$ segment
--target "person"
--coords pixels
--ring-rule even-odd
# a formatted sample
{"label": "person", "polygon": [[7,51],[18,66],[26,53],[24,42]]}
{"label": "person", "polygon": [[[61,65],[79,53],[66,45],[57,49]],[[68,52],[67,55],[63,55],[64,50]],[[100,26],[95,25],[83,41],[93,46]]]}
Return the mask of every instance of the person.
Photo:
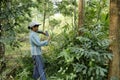
{"label": "person", "polygon": [[31,51],[32,57],[34,62],[33,77],[35,80],[38,80],[40,77],[40,80],[46,80],[46,77],[44,69],[44,65],[42,55],[41,47],[43,46],[47,46],[50,40],[50,38],[48,35],[47,40],[43,41],[41,41],[38,35],[38,28],[40,24],[41,23],[35,22],[37,21],[33,21],[29,24],[28,29],[30,29],[30,34],[29,39],[30,37]]}

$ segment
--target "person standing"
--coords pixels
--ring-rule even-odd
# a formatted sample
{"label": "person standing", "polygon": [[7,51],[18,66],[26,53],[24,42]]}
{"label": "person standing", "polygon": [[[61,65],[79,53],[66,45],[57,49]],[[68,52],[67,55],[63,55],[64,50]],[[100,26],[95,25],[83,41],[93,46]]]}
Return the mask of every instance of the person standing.
{"label": "person standing", "polygon": [[30,29],[30,33],[29,37],[31,46],[31,52],[32,58],[34,62],[33,77],[35,80],[38,80],[40,77],[40,80],[46,80],[46,77],[44,69],[44,65],[42,57],[42,53],[41,48],[43,46],[47,46],[49,42],[50,38],[48,35],[47,40],[43,41],[41,41],[39,37],[37,31],[38,33],[38,29],[39,25],[41,24],[35,21],[33,21],[29,24],[28,29]]}

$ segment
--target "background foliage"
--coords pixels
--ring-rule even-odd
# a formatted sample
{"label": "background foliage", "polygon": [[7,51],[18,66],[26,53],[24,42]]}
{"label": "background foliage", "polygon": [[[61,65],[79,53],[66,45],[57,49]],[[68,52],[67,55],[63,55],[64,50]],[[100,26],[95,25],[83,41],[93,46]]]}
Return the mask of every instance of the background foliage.
{"label": "background foliage", "polygon": [[[0,41],[4,42],[7,46],[6,47],[8,50],[8,44],[14,48],[17,47],[22,46],[14,51],[18,52],[21,48],[22,52],[16,55],[20,54],[20,57],[17,57],[16,60],[20,67],[16,70],[16,74],[12,75],[15,80],[32,80],[32,58],[31,60],[29,49],[28,50],[27,47],[29,47],[28,39],[24,41],[23,39],[28,35],[27,25],[29,21],[33,20],[37,20],[41,21],[45,22],[45,30],[48,30],[51,35],[51,42],[49,46],[44,48],[43,47],[44,52],[43,56],[44,56],[46,68],[46,72],[48,80],[106,80],[107,78],[108,71],[109,65],[108,67],[109,62],[112,58],[112,56],[108,49],[109,45],[108,34],[109,18],[108,20],[109,5],[109,1],[107,0],[86,0],[85,3],[85,15],[84,13],[85,19],[84,24],[80,30],[83,33],[80,35],[77,34],[78,29],[77,25],[78,5],[78,0],[30,0],[13,0],[9,2],[2,0],[1,0],[0,5],[1,3],[1,13],[2,15],[0,16],[1,22],[3,29],[3,37]],[[24,46],[27,50],[23,50]],[[43,24],[40,28],[40,29],[43,28]],[[9,7],[5,6],[9,4]],[[8,52],[6,53],[9,53],[9,49]],[[43,35],[42,38],[44,38]]]}

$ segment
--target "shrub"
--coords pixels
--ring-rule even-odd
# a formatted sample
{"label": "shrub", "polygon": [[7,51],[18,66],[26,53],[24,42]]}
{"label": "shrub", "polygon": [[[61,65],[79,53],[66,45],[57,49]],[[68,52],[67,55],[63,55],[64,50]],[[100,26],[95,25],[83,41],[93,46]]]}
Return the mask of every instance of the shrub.
{"label": "shrub", "polygon": [[[101,26],[95,25],[97,26],[83,26],[83,28],[81,28],[81,32],[84,33],[80,36],[76,36],[71,33],[71,30],[68,34],[66,33],[62,34],[57,37],[59,37],[57,47],[59,48],[54,48],[52,54],[53,54],[51,59],[52,61],[52,62],[47,61],[47,64],[49,64],[49,66],[47,66],[47,73],[49,73],[49,71],[52,75],[51,76],[49,75],[52,79],[59,80],[106,80],[108,71],[108,61],[112,59],[112,55],[109,51],[108,49],[109,45],[109,41],[106,37],[106,33],[105,35],[103,30],[102,32],[102,28],[103,26],[99,27]],[[62,40],[60,37],[60,36],[64,36]],[[72,40],[70,36],[70,35],[72,35]],[[49,58],[48,60],[50,60]],[[60,43],[61,42],[63,43]]]}

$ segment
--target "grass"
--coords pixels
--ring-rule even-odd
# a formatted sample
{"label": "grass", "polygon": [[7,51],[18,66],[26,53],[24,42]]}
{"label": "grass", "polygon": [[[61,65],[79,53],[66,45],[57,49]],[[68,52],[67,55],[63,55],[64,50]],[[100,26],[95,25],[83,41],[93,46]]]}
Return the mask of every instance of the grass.
{"label": "grass", "polygon": [[[5,57],[6,63],[6,67],[5,72],[4,70],[2,74],[1,75],[3,76],[0,76],[0,79],[2,79],[6,80],[5,78],[7,78],[7,80],[28,80],[29,77],[29,80],[34,80],[32,79],[32,75],[33,65],[31,56],[30,47],[29,40],[27,40],[25,41],[20,43],[21,47],[20,45],[20,48],[17,48],[13,49],[9,46],[7,44],[6,48]],[[49,47],[46,46],[42,48],[44,53],[45,53],[45,55],[49,56]],[[14,67],[18,68],[12,73],[8,76],[5,75],[11,72],[11,71]],[[50,79],[48,80],[54,80],[52,79],[48,78]],[[26,78],[24,79],[21,78]]]}

